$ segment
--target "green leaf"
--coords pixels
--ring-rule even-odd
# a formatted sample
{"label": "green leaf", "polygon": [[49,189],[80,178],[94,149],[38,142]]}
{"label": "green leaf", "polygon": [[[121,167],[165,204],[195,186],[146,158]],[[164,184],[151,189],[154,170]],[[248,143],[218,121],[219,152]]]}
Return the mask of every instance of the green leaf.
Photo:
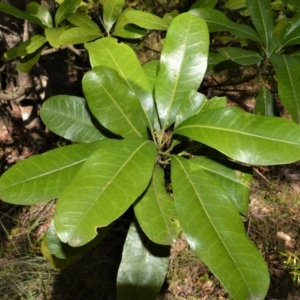
{"label": "green leaf", "polygon": [[82,44],[99,38],[103,35],[102,34],[99,30],[97,33],[94,29],[90,29],[83,27],[76,27],[66,30],[60,35],[58,39],[60,44],[62,45],[73,44]]}
{"label": "green leaf", "polygon": [[285,119],[273,117],[260,116],[244,112],[240,109],[233,107],[224,107],[204,112],[199,114],[186,120],[175,129],[174,134],[178,134],[186,136],[214,148],[233,159],[244,163],[256,165],[270,165],[290,163],[300,159],[300,127],[294,123]]}
{"label": "green leaf", "polygon": [[35,17],[40,20],[42,24],[46,27],[51,28],[53,25],[51,14],[49,12],[45,7],[35,2],[30,2],[27,7],[27,9],[28,13],[34,17]]}
{"label": "green leaf", "polygon": [[54,48],[59,48],[61,45],[60,41],[59,43],[59,38],[65,30],[65,28],[63,27],[60,27],[56,28],[46,28],[45,31],[45,35],[50,45]]}
{"label": "green leaf", "polygon": [[296,45],[300,43],[300,13],[297,13],[288,23],[281,35],[280,37],[280,41],[279,46],[280,46],[278,51],[284,47],[292,45]]}
{"label": "green leaf", "polygon": [[163,245],[170,245],[175,241],[179,234],[180,228],[178,225],[176,212],[173,199],[168,194],[165,188],[164,171],[159,166],[155,166],[152,180],[147,190],[134,206],[135,215],[142,229],[149,239],[155,243]]}
{"label": "green leaf", "polygon": [[197,0],[191,7],[191,9],[202,8],[215,8],[213,7],[217,4],[218,0]]}
{"label": "green leaf", "polygon": [[204,157],[196,157],[191,161],[200,168],[204,170],[211,175],[219,186],[224,188],[237,207],[240,213],[246,215],[248,210],[248,205],[250,193],[250,189],[252,178],[252,169],[233,163],[225,161],[217,161]]}
{"label": "green leaf", "polygon": [[192,116],[201,109],[201,107],[205,104],[206,100],[206,96],[193,90],[182,100],[179,110],[176,116],[175,128],[181,123],[185,120]]}
{"label": "green leaf", "polygon": [[269,89],[263,86],[259,92],[257,97],[256,100],[255,108],[254,112],[259,115],[268,116],[274,116],[275,114],[274,100],[272,94]]}
{"label": "green leaf", "polygon": [[18,57],[20,57],[33,53],[47,42],[46,38],[44,36],[40,35],[35,35],[28,40],[20,44],[20,45],[9,50],[5,53],[4,58],[8,60],[14,59]]}
{"label": "green leaf", "polygon": [[0,177],[0,198],[4,201],[15,204],[24,205],[30,205],[53,199],[58,197],[67,184],[71,181],[78,171],[83,163],[91,154],[97,150],[100,144],[100,142],[83,145],[72,145],[59,148],[52,150],[40,155],[36,155],[24,160],[13,166]]}
{"label": "green leaf", "polygon": [[151,60],[143,65],[143,70],[145,74],[152,89],[153,91],[155,83],[158,70],[159,64],[159,60]]}
{"label": "green leaf", "polygon": [[257,31],[266,50],[266,53],[268,53],[268,49],[273,33],[273,11],[272,9],[270,0],[246,0],[247,7],[253,24]]}
{"label": "green leaf", "polygon": [[263,59],[263,57],[258,53],[250,50],[240,49],[242,48],[225,47],[221,47],[223,48],[218,48],[218,52],[224,57],[237,63],[237,64],[246,66],[259,64]]}
{"label": "green leaf", "polygon": [[197,90],[204,76],[207,65],[207,61],[209,42],[209,37],[206,23],[201,19],[189,13],[183,13],[176,17],[171,24],[166,37],[161,55],[159,70],[155,87],[155,92],[157,107],[161,125],[163,131],[171,125],[175,120],[181,103],[191,90]]}
{"label": "green leaf", "polygon": [[132,10],[132,8],[126,8],[122,13],[118,19],[113,32],[113,35],[116,36],[123,38],[132,39],[139,39],[146,35],[147,31],[147,30],[141,28],[134,25],[129,24],[129,22],[125,15],[128,11]]}
{"label": "green leaf", "polygon": [[209,52],[208,65],[206,75],[210,75],[217,65],[218,65],[226,60],[221,54],[212,52]]}
{"label": "green leaf", "polygon": [[76,11],[80,5],[82,1],[80,0],[63,0],[65,1],[61,4],[59,6],[56,12],[55,17],[55,23],[56,27],[65,19],[66,15],[67,15]]}
{"label": "green leaf", "polygon": [[44,234],[41,245],[41,251],[45,259],[46,258],[47,259],[51,266],[54,270],[61,270],[65,269],[70,266],[77,262],[80,257],[74,256],[66,259],[62,259],[57,257],[49,251],[48,247],[47,246],[47,238],[46,234]]}
{"label": "green leaf", "polygon": [[67,259],[72,257],[76,257],[79,259],[88,251],[98,244],[98,243],[102,241],[112,227],[110,224],[108,227],[99,228],[98,233],[95,238],[88,243],[80,247],[72,247],[67,244],[60,241],[55,230],[54,226],[54,222],[52,221],[46,233],[46,246],[50,252],[52,254],[61,259]]}
{"label": "green leaf", "polygon": [[133,90],[139,99],[143,108],[146,113],[150,129],[152,126],[155,114],[153,95],[153,88],[149,83],[148,79],[134,51],[127,44],[119,43],[115,38],[104,38],[85,45],[85,47],[88,51],[90,56],[90,61],[93,68],[97,66],[105,66],[116,70],[131,90]]}
{"label": "green leaf", "polygon": [[230,0],[226,1],[225,7],[231,10],[237,10],[241,9],[246,8],[246,0]]}
{"label": "green leaf", "polygon": [[291,116],[294,122],[300,123],[300,99],[299,101],[300,93],[300,84],[299,86],[300,78],[299,69],[300,65],[298,59],[291,56],[277,54],[272,56],[271,61],[275,69],[276,74],[278,82],[278,90],[280,99],[288,112]]}
{"label": "green leaf", "polygon": [[269,281],[269,276],[267,267],[260,253],[246,235],[243,222],[235,205],[225,190],[205,171],[200,168],[192,161],[173,155],[172,160],[171,177],[176,209],[179,216],[179,220],[188,242],[195,253],[209,268],[223,284],[231,296],[235,299],[241,300],[256,299],[263,299],[268,291]]}
{"label": "green leaf", "polygon": [[211,110],[222,107],[226,106],[227,101],[226,97],[220,97],[216,96],[208,100],[207,98],[205,102],[200,108],[197,112],[197,114],[200,113]]}
{"label": "green leaf", "polygon": [[1,2],[0,5],[0,11],[12,15],[17,18],[24,19],[22,20],[27,20],[32,23],[36,24],[43,28],[46,26],[37,18],[31,15],[16,8],[16,7],[5,2]]}
{"label": "green leaf", "polygon": [[52,132],[74,142],[83,143],[88,143],[104,139],[105,137],[99,130],[92,121],[91,116],[87,108],[87,104],[84,98],[74,96],[60,95],[48,98],[43,105],[40,113],[43,121],[46,126],[49,127]]}
{"label": "green leaf", "polygon": [[130,89],[125,81],[119,75],[115,70],[102,66],[98,66],[84,75],[83,82],[83,90],[92,113],[103,126],[118,135],[125,137],[147,137],[147,119],[139,100],[132,89]]}
{"label": "green leaf", "polygon": [[77,13],[71,13],[66,16],[66,19],[72,24],[82,28],[86,28],[90,30],[90,32],[94,31],[96,33],[101,33],[101,31],[98,25],[89,18],[88,16]]}
{"label": "green leaf", "polygon": [[156,149],[155,144],[147,140],[141,139],[134,139],[114,140],[106,139],[99,142],[102,143],[98,150],[90,156],[72,181],[65,189],[61,195],[56,207],[56,214],[54,220],[55,229],[61,241],[67,243],[71,246],[76,247],[84,245],[95,237],[97,233],[97,228],[107,226],[123,214],[129,207],[142,193],[147,187],[151,179],[156,156]]}
{"label": "green leaf", "polygon": [[139,300],[152,300],[156,298],[164,282],[168,267],[169,261],[169,254],[170,250],[168,246],[157,245],[149,240],[143,233],[137,224],[132,223],[129,230],[125,243],[122,255],[122,259],[117,278],[117,296],[119,300],[126,300],[130,299]]}
{"label": "green leaf", "polygon": [[136,10],[130,10],[126,12],[125,17],[126,18],[128,19],[129,23],[134,24],[142,28],[148,29],[151,30],[167,30],[169,27],[169,21],[161,18],[157,16],[150,13]]}
{"label": "green leaf", "polygon": [[40,57],[42,52],[42,48],[41,48],[36,51],[26,56],[18,61],[17,66],[17,70],[20,72],[28,72],[33,68],[31,67],[35,66],[38,61]]}
{"label": "green leaf", "polygon": [[211,9],[205,8],[207,9],[194,9],[189,11],[189,12],[198,16],[199,17],[203,18],[206,22],[210,32],[227,31],[236,36],[242,38],[249,39],[261,43],[260,39],[258,35],[251,27],[244,24],[239,24],[233,22],[225,16],[225,14],[217,10]]}
{"label": "green leaf", "polygon": [[125,1],[123,0],[111,0],[109,1],[104,1],[103,8],[103,16],[104,26],[107,33],[109,33],[114,24],[117,20],[121,14],[122,10],[122,9],[125,5]]}

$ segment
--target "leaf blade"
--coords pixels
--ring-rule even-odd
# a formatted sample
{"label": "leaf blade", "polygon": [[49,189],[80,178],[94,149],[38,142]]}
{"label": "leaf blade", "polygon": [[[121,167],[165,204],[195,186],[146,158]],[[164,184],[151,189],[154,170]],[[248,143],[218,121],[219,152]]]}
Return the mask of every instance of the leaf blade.
{"label": "leaf blade", "polygon": [[183,13],[175,18],[172,22],[167,34],[163,49],[161,55],[159,70],[155,86],[155,94],[158,112],[161,124],[162,132],[175,121],[181,102],[191,90],[197,90],[203,78],[207,66],[208,48],[209,40],[207,27],[205,22],[201,19],[188,13]]}
{"label": "leaf blade", "polygon": [[74,142],[83,143],[88,143],[104,139],[105,137],[94,125],[88,112],[86,106],[86,102],[84,98],[73,96],[53,96],[45,101],[40,112],[42,119],[46,126],[50,128],[54,133]]}
{"label": "leaf blade", "polygon": [[77,145],[72,145],[63,147],[48,151],[44,154],[33,156],[25,160],[20,162],[12,167],[1,176],[0,181],[0,194],[2,199],[9,203],[27,205],[34,204],[50,200],[58,197],[66,185],[71,181],[78,171],[83,163],[92,153],[98,149],[99,143],[91,143],[93,144]]}
{"label": "leaf blade", "polygon": [[299,67],[299,61],[295,58],[291,56],[286,55],[274,54],[271,59],[273,66],[274,66],[278,81],[278,90],[280,98],[284,106],[289,113],[292,117],[293,121],[299,124],[300,122],[300,103],[299,99],[300,88],[299,83],[300,77],[298,69]]}
{"label": "leaf blade", "polygon": [[129,88],[133,90],[139,99],[146,114],[148,121],[149,128],[152,128],[155,113],[154,108],[154,102],[152,94],[153,93],[152,88],[148,81],[147,77],[140,64],[134,51],[127,45],[120,43],[114,38],[103,38],[85,45],[85,47],[88,51],[90,56],[90,60],[92,67],[105,66],[116,70],[125,81]]}
{"label": "leaf blade", "polygon": [[246,300],[247,299],[263,299],[267,292],[269,284],[269,275],[266,265],[259,252],[254,246],[245,233],[244,227],[236,207],[224,190],[216,184],[212,177],[202,170],[197,168],[192,162],[180,157],[173,156],[171,175],[176,209],[179,215],[179,221],[190,245],[196,254],[210,269],[220,280],[231,295],[236,299]]}
{"label": "leaf blade", "polygon": [[90,108],[93,114],[103,126],[115,133],[124,137],[147,137],[147,128],[148,122],[139,100],[133,91],[128,86],[125,81],[121,78],[115,70],[102,66],[98,66],[84,75],[83,82],[83,90]]}
{"label": "leaf blade", "polygon": [[171,245],[176,239],[180,230],[176,221],[176,213],[173,199],[166,192],[164,184],[164,172],[158,165],[154,170],[152,180],[146,192],[138,202],[134,206],[135,215],[141,227],[150,240],[161,245]]}
{"label": "leaf blade", "polygon": [[[54,219],[54,225],[60,240],[74,247],[84,245],[95,237],[97,233],[97,227],[103,227],[108,225],[125,212],[128,208],[142,193],[146,188],[151,178],[156,155],[156,147],[152,142],[142,139],[133,139],[115,140],[105,139],[98,143],[103,143],[101,148],[91,155],[72,181],[64,190],[56,206],[56,215]],[[143,164],[143,168],[139,167]]]}
{"label": "leaf blade", "polygon": [[155,299],[159,292],[165,279],[166,274],[169,262],[169,247],[155,244],[147,238],[137,224],[132,222],[125,242],[121,264],[119,268],[117,279],[117,295],[119,300],[135,299],[136,300],[150,300]]}
{"label": "leaf blade", "polygon": [[142,28],[144,28],[150,30],[166,30],[169,28],[169,24],[168,20],[163,19],[155,15],[142,11],[134,10],[130,10],[126,12],[125,17],[130,22],[128,23],[134,24]]}
{"label": "leaf blade", "polygon": [[252,21],[257,31],[260,36],[262,42],[266,49],[267,54],[268,53],[268,49],[273,35],[273,13],[271,5],[271,2],[268,0],[247,0],[246,2],[249,13]]}
{"label": "leaf blade", "polygon": [[281,164],[293,162],[300,158],[300,128],[294,123],[288,120],[280,118],[260,116],[251,114],[234,107],[224,107],[201,113],[183,122],[175,129],[174,134],[181,134],[191,138],[214,148],[235,160],[246,163],[256,165],[266,165]]}
{"label": "leaf blade", "polygon": [[109,1],[105,1],[103,7],[104,11],[103,16],[104,26],[107,33],[109,33],[114,24],[118,19],[121,14],[122,10],[122,9],[125,5],[125,1],[123,0],[113,0]]}

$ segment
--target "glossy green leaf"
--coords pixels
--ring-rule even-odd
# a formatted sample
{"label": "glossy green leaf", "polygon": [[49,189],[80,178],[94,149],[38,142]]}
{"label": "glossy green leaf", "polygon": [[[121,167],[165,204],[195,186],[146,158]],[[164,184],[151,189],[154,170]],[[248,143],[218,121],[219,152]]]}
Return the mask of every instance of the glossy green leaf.
{"label": "glossy green leaf", "polygon": [[147,77],[134,51],[127,44],[119,43],[115,38],[104,38],[88,44],[85,44],[85,48],[88,50],[92,67],[101,66],[105,66],[116,70],[131,90],[133,90],[139,99],[146,114],[150,128],[152,128],[153,121],[155,114],[154,110],[153,89],[149,82]]}
{"label": "glossy green leaf", "polygon": [[14,6],[10,4],[5,2],[1,2],[0,5],[0,11],[1,11],[8,14],[13,15],[13,16],[24,20],[28,20],[30,22],[34,24],[36,24],[44,28],[45,26],[39,19],[29,14],[18,9]]}
{"label": "glossy green leaf", "polygon": [[181,226],[191,247],[198,257],[203,261],[222,283],[232,297],[239,300],[258,299],[264,299],[269,287],[269,276],[267,267],[261,255],[247,236],[245,232],[244,225],[235,204],[227,193],[209,173],[200,168],[192,161],[173,155],[171,172],[172,186],[175,200],[175,204]]}
{"label": "glossy green leaf", "polygon": [[215,8],[213,7],[217,4],[218,0],[197,0],[191,7],[191,9],[200,8]]}
{"label": "glossy green leaf", "polygon": [[91,154],[97,150],[100,144],[98,142],[94,143],[81,145],[72,145],[59,148],[52,150],[40,155],[36,155],[24,160],[13,166],[2,175],[0,179],[0,198],[9,203],[24,205],[30,205],[53,199],[58,197],[67,184],[71,181],[78,171],[83,163]]}
{"label": "glossy green leaf", "polygon": [[17,64],[17,70],[20,72],[28,72],[35,66],[38,61],[40,57],[42,52],[42,48],[41,48],[36,51],[20,59]]}
{"label": "glossy green leaf", "polygon": [[132,39],[139,39],[146,35],[147,32],[148,31],[137,26],[129,24],[129,22],[125,15],[128,11],[132,10],[132,8],[126,8],[122,13],[118,19],[113,32],[113,35],[116,36],[123,38]]}
{"label": "glossy green leaf", "polygon": [[66,16],[66,19],[72,24],[82,28],[86,28],[90,30],[91,32],[93,31],[96,33],[102,32],[101,31],[98,25],[87,16],[82,14],[76,13],[71,13]]}
{"label": "glossy green leaf", "polygon": [[47,246],[47,238],[46,234],[44,234],[41,245],[41,247],[40,249],[45,259],[47,259],[51,266],[54,270],[63,270],[77,262],[80,257],[76,256],[68,257],[70,258],[62,259],[57,257],[53,254],[50,251]]}
{"label": "glossy green leaf", "polygon": [[139,300],[152,300],[156,298],[164,282],[168,267],[169,261],[169,254],[170,250],[168,246],[157,245],[149,240],[144,234],[137,224],[132,223],[129,230],[125,243],[122,255],[122,259],[117,278],[117,294],[118,300],[126,300],[130,299]]}
{"label": "glossy green leaf", "polygon": [[151,60],[143,65],[143,69],[145,74],[152,89],[153,91],[155,83],[158,70],[159,64],[159,60]]}
{"label": "glossy green leaf", "polygon": [[56,12],[55,17],[55,25],[57,28],[59,24],[65,19],[66,15],[67,15],[76,11],[80,5],[82,1],[80,0],[63,0],[65,1],[61,4],[59,6]]}
{"label": "glossy green leaf", "polygon": [[103,126],[116,134],[126,137],[147,137],[147,128],[148,124],[146,115],[143,110],[140,102],[133,90],[129,87],[124,79],[120,77],[116,70],[102,66],[98,66],[84,75],[83,82],[83,90],[92,113]]}
{"label": "glossy green leaf", "polygon": [[186,120],[175,129],[174,134],[178,134],[183,135],[205,144],[238,161],[249,164],[258,165],[270,165],[290,163],[300,159],[300,127],[289,120],[273,117],[260,116],[248,113],[234,107],[224,107],[204,112],[199,114]]}
{"label": "glossy green leaf", "polygon": [[297,13],[288,23],[285,28],[280,37],[280,38],[279,48],[281,49],[286,46],[295,45],[299,44],[300,42],[300,13]]}
{"label": "glossy green leaf", "polygon": [[248,206],[250,193],[250,187],[252,179],[252,169],[234,163],[223,161],[217,161],[204,157],[196,157],[191,161],[200,168],[208,172],[214,179],[219,186],[224,188],[227,192],[230,197],[236,205],[240,213],[246,215],[248,210]]}
{"label": "glossy green leaf", "polygon": [[27,7],[27,10],[29,14],[35,17],[40,20],[42,24],[46,27],[51,28],[53,25],[52,19],[51,15],[47,9],[47,8],[35,2],[30,2]]}
{"label": "glossy green leaf", "polygon": [[122,10],[125,5],[125,1],[123,0],[111,0],[109,1],[104,1],[103,8],[103,16],[104,26],[107,33],[109,33],[112,28],[114,24],[117,20],[121,14]]}
{"label": "glossy green leaf", "polygon": [[225,14],[217,10],[211,9],[205,8],[207,9],[194,9],[189,12],[194,14],[204,19],[206,22],[210,32],[227,31],[236,36],[242,38],[249,39],[261,43],[260,39],[258,35],[251,27],[244,24],[239,24],[233,22],[225,16]]}
{"label": "glossy green leaf", "polygon": [[168,128],[175,120],[181,103],[191,90],[197,90],[204,76],[207,65],[207,61],[209,42],[209,37],[206,23],[201,19],[189,13],[183,13],[176,17],[173,21],[167,33],[162,52],[160,61],[159,70],[155,87],[155,92],[156,102],[162,130]]}
{"label": "glossy green leaf", "polygon": [[269,50],[268,52],[270,57],[272,56],[274,52],[277,52],[278,53],[283,46],[284,36],[285,32],[286,34],[286,29],[288,26],[290,22],[290,20],[286,18],[282,19],[280,19],[275,26],[273,32],[273,36],[269,46]]}
{"label": "glossy green leaf", "polygon": [[59,27],[57,28],[46,28],[45,31],[45,35],[50,45],[54,48],[59,48],[61,45],[60,41],[59,43],[59,38],[61,35],[65,30],[65,28],[63,27]]}
{"label": "glossy green leaf", "polygon": [[72,181],[65,189],[61,195],[56,207],[56,214],[54,220],[55,229],[61,241],[67,243],[71,246],[76,247],[81,246],[87,243],[95,237],[97,233],[97,228],[107,226],[123,214],[129,207],[142,193],[147,188],[152,176],[154,163],[156,158],[156,149],[155,144],[147,140],[141,139],[134,139],[114,140],[106,139],[99,142],[101,144],[98,150],[90,156]]}
{"label": "glossy green leaf", "polygon": [[239,48],[227,47],[223,47],[218,49],[218,52],[224,57],[237,63],[237,64],[246,66],[259,64],[263,59],[263,57],[257,52],[252,51]]}
{"label": "glossy green leaf", "polygon": [[61,45],[74,44],[82,44],[100,38],[103,34],[99,31],[97,32],[93,29],[79,27],[75,27],[64,31],[59,37],[59,42]]}
{"label": "glossy green leaf", "polygon": [[181,123],[185,120],[192,116],[196,113],[201,110],[201,107],[205,104],[206,100],[206,96],[193,90],[182,100],[179,110],[176,116],[175,127],[175,128]]}
{"label": "glossy green leaf", "polygon": [[278,90],[280,99],[286,109],[291,116],[294,122],[300,123],[300,86],[299,84],[300,80],[300,76],[299,69],[300,65],[298,59],[291,56],[277,54],[272,56],[271,61],[275,69],[276,74],[278,82]]}
{"label": "glossy green leaf", "polygon": [[126,18],[128,19],[129,23],[134,24],[142,28],[148,29],[151,30],[167,30],[169,27],[169,22],[168,21],[153,14],[147,12],[135,10],[130,10],[126,12],[125,17]]}
{"label": "glossy green leaf", "polygon": [[258,33],[265,48],[267,53],[268,53],[268,49],[273,33],[273,13],[270,0],[246,0],[247,8],[249,12],[252,22]]}
{"label": "glossy green leaf", "polygon": [[78,247],[72,247],[67,244],[60,241],[55,230],[54,226],[54,222],[52,221],[46,233],[46,246],[50,252],[52,254],[61,259],[67,259],[73,257],[81,258],[84,254],[95,246],[102,241],[109,231],[113,225],[106,226],[108,227],[103,227],[98,229],[98,233],[95,238],[88,243],[82,246]]}
{"label": "glossy green leaf", "polygon": [[4,54],[4,58],[9,60],[24,56],[33,53],[47,42],[46,38],[44,36],[40,35],[35,35],[28,40],[20,44],[20,45],[9,50]]}
{"label": "glossy green leaf", "polygon": [[221,54],[212,52],[209,52],[208,63],[208,65],[206,75],[211,75],[211,74],[214,70],[217,65],[225,61],[226,60]]}
{"label": "glossy green leaf", "polygon": [[230,0],[226,1],[225,7],[231,10],[237,10],[241,9],[246,8],[246,0]]}
{"label": "glossy green leaf", "polygon": [[74,142],[83,143],[88,143],[106,138],[99,130],[92,121],[91,116],[87,108],[87,104],[84,98],[73,96],[60,95],[48,98],[43,105],[40,113],[43,121],[46,126],[49,127],[52,132]]}
{"label": "glossy green leaf", "polygon": [[147,190],[134,206],[135,215],[140,225],[144,232],[150,240],[158,244],[165,245],[170,245],[175,241],[178,236],[181,228],[178,226],[177,215],[175,208],[173,199],[167,194],[165,187],[164,170],[158,166],[155,166],[152,180]]}
{"label": "glossy green leaf", "polygon": [[274,104],[275,106],[274,100],[272,94],[269,89],[263,86],[259,92],[256,98],[255,110],[254,111],[256,114],[266,116],[274,116],[275,114],[275,109]]}
{"label": "glossy green leaf", "polygon": [[214,109],[226,106],[227,101],[226,97],[220,97],[216,96],[210,99],[206,99],[205,103],[200,108],[197,112],[197,114]]}

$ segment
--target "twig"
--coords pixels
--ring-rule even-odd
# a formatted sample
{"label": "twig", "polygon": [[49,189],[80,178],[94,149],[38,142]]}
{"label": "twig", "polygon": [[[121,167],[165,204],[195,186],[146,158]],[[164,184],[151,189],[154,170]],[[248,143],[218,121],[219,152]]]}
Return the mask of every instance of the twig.
{"label": "twig", "polygon": [[254,171],[264,180],[274,188],[277,189],[275,185],[266,178],[257,168],[254,168]]}

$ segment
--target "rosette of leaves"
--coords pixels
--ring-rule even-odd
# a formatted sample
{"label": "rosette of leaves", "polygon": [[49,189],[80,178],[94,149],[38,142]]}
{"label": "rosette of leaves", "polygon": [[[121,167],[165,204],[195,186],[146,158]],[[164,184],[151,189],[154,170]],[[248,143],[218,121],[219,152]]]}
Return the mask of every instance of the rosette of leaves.
{"label": "rosette of leaves", "polygon": [[223,98],[208,99],[197,91],[205,73],[208,59],[209,33],[204,20],[190,13],[184,13],[175,18],[168,29],[160,60],[148,62],[142,67],[131,48],[109,36],[85,45],[90,57],[92,70],[86,73],[82,82],[85,98],[63,95],[50,98],[42,105],[41,116],[46,125],[54,132],[76,143],[49,151],[41,155],[36,155],[18,163],[5,172],[0,179],[0,199],[10,203],[29,205],[58,198],[54,220],[44,239],[43,248],[45,254],[55,267],[64,267],[75,260],[102,239],[116,220],[129,208],[135,212],[125,243],[117,280],[118,299],[154,299],[162,286],[168,266],[170,246],[182,231],[195,254],[212,270],[234,299],[264,299],[269,286],[269,274],[263,258],[246,234],[241,216],[247,212],[252,170],[244,165],[270,165],[294,162],[300,158],[300,126],[286,119],[249,114],[238,108],[225,106],[226,102]]}
{"label": "rosette of leaves", "polygon": [[[247,47],[218,47],[218,53],[211,54],[211,62],[213,66],[223,63],[227,60],[233,62],[237,66],[244,66],[257,65],[260,69],[259,76],[267,69],[273,66],[275,70],[278,87],[278,91],[280,99],[285,108],[291,116],[294,122],[300,123],[300,102],[299,97],[300,91],[300,87],[298,83],[300,79],[299,66],[299,53],[295,50],[300,41],[300,14],[295,12],[291,18],[282,18],[275,24],[273,7],[278,1],[271,4],[271,0],[246,0],[244,1],[227,1],[225,6],[231,9],[246,9],[252,22],[252,27],[246,24],[233,22],[225,15],[225,13],[211,7],[203,7],[200,5],[201,1],[193,6],[190,12],[199,16],[206,20],[210,32],[226,32],[232,34],[232,41],[243,43]],[[272,94],[263,81],[262,86],[257,98],[255,112],[261,115],[274,115],[276,111]],[[300,6],[294,1],[282,1],[281,5],[294,5],[295,8]]]}
{"label": "rosette of leaves", "polygon": [[[140,11],[136,11],[129,7],[125,9],[125,0],[95,1],[90,1],[86,3],[81,0],[65,0],[61,1],[56,1],[59,5],[53,17],[47,8],[35,2],[30,2],[27,7],[27,12],[22,11],[10,4],[5,2],[0,3],[0,11],[28,21],[42,28],[42,33],[34,35],[19,45],[9,50],[3,55],[6,60],[20,59],[17,65],[18,71],[27,72],[36,64],[40,57],[43,50],[49,47],[57,48],[89,42],[100,38],[104,36],[114,36],[119,38],[134,39],[139,39],[146,35],[148,29],[159,30],[167,30],[170,23],[171,19],[167,17],[163,19],[150,13]],[[100,28],[97,23],[92,20],[90,10],[101,9],[102,9],[102,23],[103,27]]]}

